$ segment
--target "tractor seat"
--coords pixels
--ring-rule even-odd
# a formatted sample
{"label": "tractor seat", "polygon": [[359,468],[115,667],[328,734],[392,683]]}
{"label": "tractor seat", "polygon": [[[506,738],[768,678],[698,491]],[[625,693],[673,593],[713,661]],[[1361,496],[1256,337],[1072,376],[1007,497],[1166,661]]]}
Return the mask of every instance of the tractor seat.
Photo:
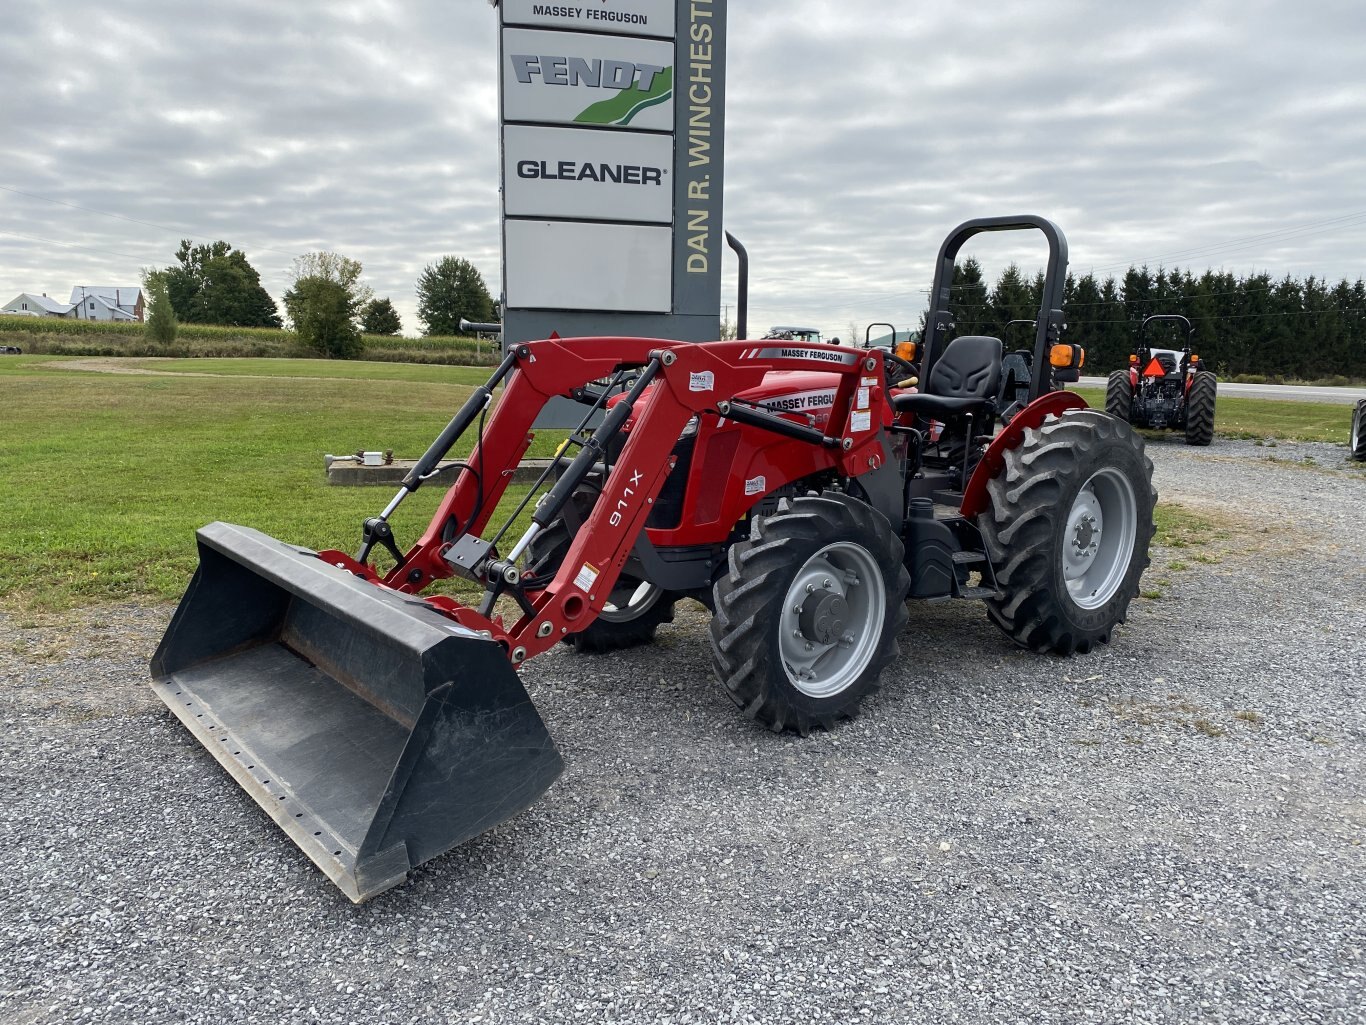
{"label": "tractor seat", "polygon": [[1003,347],[1000,339],[987,336],[962,336],[950,342],[933,366],[922,392],[893,395],[890,402],[895,410],[941,420],[953,416],[971,412],[995,398],[1000,386]]}

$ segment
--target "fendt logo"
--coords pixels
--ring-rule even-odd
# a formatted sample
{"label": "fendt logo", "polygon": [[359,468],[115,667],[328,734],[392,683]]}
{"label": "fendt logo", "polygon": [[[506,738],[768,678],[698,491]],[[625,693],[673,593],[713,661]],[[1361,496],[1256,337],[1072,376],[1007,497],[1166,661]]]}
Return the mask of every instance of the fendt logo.
{"label": "fendt logo", "polygon": [[510,54],[509,59],[518,83],[525,85],[540,84],[548,86],[596,88],[613,91],[617,95],[590,105],[573,118],[575,123],[605,125],[627,125],[641,111],[669,100],[672,96],[673,68],[621,59],[529,54]]}

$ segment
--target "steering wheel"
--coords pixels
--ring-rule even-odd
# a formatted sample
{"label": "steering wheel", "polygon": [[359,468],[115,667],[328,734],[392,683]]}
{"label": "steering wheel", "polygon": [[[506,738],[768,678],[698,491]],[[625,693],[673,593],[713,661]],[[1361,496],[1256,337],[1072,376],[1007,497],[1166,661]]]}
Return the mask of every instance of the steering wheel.
{"label": "steering wheel", "polygon": [[886,350],[883,354],[884,362],[884,376],[888,387],[901,387],[901,382],[913,378],[918,379],[919,369],[915,364],[902,358],[890,350]]}

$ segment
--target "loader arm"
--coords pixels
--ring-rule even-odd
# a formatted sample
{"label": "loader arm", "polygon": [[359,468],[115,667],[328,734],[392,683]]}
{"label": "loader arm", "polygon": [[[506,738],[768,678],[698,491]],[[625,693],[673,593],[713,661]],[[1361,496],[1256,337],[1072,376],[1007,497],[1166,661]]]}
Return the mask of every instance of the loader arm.
{"label": "loader arm", "polygon": [[[632,392],[612,407],[594,436],[578,439],[580,454],[561,471],[559,482],[535,508],[533,533],[558,518],[576,487],[629,419],[632,428],[603,485],[603,495],[574,539],[554,579],[538,593],[524,596],[522,617],[506,629],[488,601],[478,610],[441,595],[427,601],[463,626],[491,635],[504,645],[514,666],[554,645],[563,635],[583,629],[602,611],[673,465],[667,454],[691,417],[704,411],[727,416],[781,433],[800,434],[825,455],[826,464],[852,476],[883,464],[887,456],[877,428],[881,421],[882,380],[879,354],[824,346],[759,346],[744,342],[701,345],[653,339],[603,337],[535,342],[517,348],[514,372],[458,477],[446,493],[421,538],[382,582],[386,586],[413,594],[458,571],[460,545],[477,552],[465,539],[484,534],[520,460],[532,440],[535,419],[551,397],[581,398],[587,388],[625,368],[640,371]],[[832,416],[823,433],[733,402],[732,396],[759,385],[770,370],[832,370],[840,375]],[[508,550],[490,553],[478,572],[493,594],[518,593],[515,561],[529,539],[526,535]]]}

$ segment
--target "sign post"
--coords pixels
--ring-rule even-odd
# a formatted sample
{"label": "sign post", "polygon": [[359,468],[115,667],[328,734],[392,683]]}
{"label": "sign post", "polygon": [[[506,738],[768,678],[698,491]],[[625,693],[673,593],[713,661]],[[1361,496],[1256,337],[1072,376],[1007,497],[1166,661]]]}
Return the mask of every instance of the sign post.
{"label": "sign post", "polygon": [[576,5],[547,4],[531,0],[489,0],[500,9],[500,76],[503,243],[503,328],[505,345],[557,335],[636,335],[705,342],[719,337],[724,135],[725,0],[579,0]]}

